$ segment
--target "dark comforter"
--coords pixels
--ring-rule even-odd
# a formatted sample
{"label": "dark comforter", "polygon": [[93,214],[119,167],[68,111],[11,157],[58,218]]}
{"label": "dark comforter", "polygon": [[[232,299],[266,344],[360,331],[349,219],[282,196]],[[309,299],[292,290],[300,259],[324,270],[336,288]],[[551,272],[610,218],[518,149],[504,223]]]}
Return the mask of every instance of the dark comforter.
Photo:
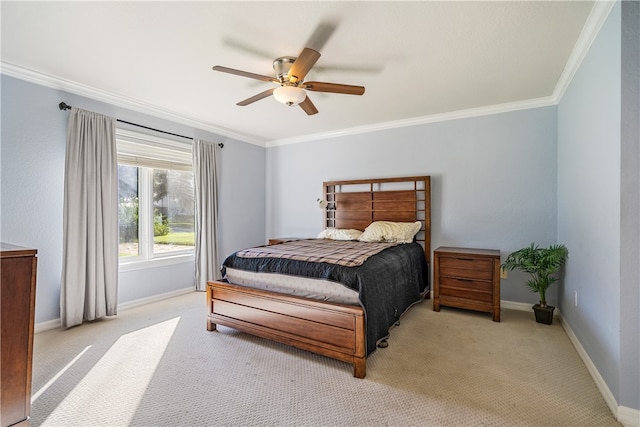
{"label": "dark comforter", "polygon": [[367,343],[367,356],[374,351],[378,342],[389,336],[389,330],[409,307],[420,301],[429,289],[429,271],[422,246],[417,243],[395,245],[369,257],[361,266],[350,267],[324,262],[312,262],[270,257],[244,258],[234,254],[228,257],[223,264],[223,274],[226,267],[257,272],[276,273],[324,279],[338,282],[358,292],[360,302],[365,312]]}

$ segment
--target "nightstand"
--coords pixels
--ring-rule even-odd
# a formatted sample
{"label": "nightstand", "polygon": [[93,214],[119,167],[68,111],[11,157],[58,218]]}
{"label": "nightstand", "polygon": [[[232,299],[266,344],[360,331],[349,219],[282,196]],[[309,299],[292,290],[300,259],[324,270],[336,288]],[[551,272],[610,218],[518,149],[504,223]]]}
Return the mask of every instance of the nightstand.
{"label": "nightstand", "polygon": [[479,311],[492,313],[493,321],[500,322],[500,251],[491,249],[478,249],[451,247],[439,247],[434,252],[434,287],[433,310],[440,311],[440,306],[448,306]]}

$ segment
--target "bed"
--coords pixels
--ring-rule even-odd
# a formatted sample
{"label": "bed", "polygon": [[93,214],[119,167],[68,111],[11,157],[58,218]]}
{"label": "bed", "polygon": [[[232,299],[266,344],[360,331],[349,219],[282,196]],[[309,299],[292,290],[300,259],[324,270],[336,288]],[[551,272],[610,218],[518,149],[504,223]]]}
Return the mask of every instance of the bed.
{"label": "bed", "polygon": [[[218,324],[353,364],[354,377],[364,378],[366,374],[366,357],[374,351],[377,345],[384,344],[390,330],[411,306],[430,296],[428,265],[431,255],[430,176],[411,177],[333,181],[323,182],[323,225],[326,230],[366,230],[371,223],[382,221],[401,223],[421,222],[413,243],[389,244],[380,243],[383,249],[365,256],[361,264],[351,266],[327,262],[323,257],[310,262],[299,250],[315,251],[318,244],[322,246],[336,245],[335,251],[323,249],[327,254],[338,253],[341,245],[357,247],[377,245],[355,241],[338,241],[323,239],[283,239],[282,243],[244,250],[231,255],[225,261],[223,270],[251,270],[237,282],[224,278],[207,282],[207,330],[214,331]],[[259,272],[278,273],[298,282],[335,282],[356,292],[356,302],[330,298],[316,299],[273,290],[266,286],[250,283]],[[239,257],[250,266],[235,267]],[[276,264],[284,270],[272,270],[270,266]]]}

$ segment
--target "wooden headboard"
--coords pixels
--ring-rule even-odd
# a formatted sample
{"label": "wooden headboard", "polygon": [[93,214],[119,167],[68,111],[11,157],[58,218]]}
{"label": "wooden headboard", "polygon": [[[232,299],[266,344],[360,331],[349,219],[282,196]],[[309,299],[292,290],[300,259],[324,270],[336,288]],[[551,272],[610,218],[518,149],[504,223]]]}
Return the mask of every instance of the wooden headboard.
{"label": "wooden headboard", "polygon": [[323,182],[323,197],[328,202],[324,212],[324,228],[346,228],[363,230],[374,221],[414,222],[418,220],[422,222],[422,227],[416,236],[416,240],[424,246],[426,259],[430,261],[431,251],[431,199],[430,180],[429,176],[385,178],[336,181]]}

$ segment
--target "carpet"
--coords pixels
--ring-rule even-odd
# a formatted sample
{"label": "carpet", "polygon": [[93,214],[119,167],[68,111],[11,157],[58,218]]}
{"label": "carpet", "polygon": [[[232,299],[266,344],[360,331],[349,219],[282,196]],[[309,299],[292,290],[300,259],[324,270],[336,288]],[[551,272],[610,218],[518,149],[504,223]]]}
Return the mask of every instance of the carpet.
{"label": "carpet", "polygon": [[366,379],[353,378],[351,365],[218,326],[218,332],[206,332],[206,293],[195,292],[121,312],[118,316],[85,324],[65,331],[52,330],[36,334],[34,344],[31,426],[408,426],[617,426],[617,423],[559,322],[549,325],[536,324],[531,313],[503,309],[501,323],[492,322],[489,314],[446,308],[434,313],[430,299],[413,307],[390,334],[389,347],[376,350],[367,360]]}

